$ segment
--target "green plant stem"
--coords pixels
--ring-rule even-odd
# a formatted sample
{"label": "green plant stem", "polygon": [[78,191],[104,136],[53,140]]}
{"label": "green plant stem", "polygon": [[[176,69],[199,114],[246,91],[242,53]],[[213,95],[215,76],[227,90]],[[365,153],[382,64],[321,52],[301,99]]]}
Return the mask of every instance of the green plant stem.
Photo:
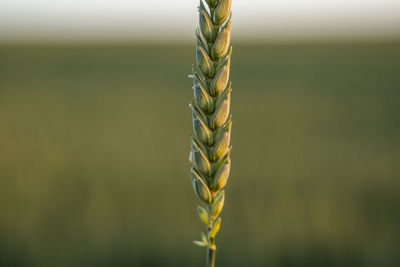
{"label": "green plant stem", "polygon": [[208,248],[207,251],[207,256],[206,267],[214,267],[215,265],[216,250],[214,249]]}

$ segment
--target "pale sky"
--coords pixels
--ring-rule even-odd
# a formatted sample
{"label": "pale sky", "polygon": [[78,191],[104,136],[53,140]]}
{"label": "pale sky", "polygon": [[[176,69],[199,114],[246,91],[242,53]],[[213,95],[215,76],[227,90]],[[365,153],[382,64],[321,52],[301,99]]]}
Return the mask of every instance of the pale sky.
{"label": "pale sky", "polygon": [[[55,41],[74,40],[100,40],[145,41],[152,40],[173,41],[177,39],[182,40],[192,40],[197,21],[197,0],[0,0],[0,40],[51,40]],[[357,39],[380,38],[400,38],[400,0],[233,0],[233,20],[232,24],[233,38],[240,40],[269,39],[273,40],[290,39],[331,39],[338,38]]]}

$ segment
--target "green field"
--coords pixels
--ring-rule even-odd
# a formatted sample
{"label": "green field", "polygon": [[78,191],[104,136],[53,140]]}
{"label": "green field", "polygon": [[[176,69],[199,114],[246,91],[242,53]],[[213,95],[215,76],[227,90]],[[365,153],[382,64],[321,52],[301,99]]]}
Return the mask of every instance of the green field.
{"label": "green field", "polygon": [[[195,211],[198,202],[192,191],[188,163],[191,114],[188,105],[192,98],[191,81],[187,78],[194,60],[193,46],[139,46],[1,46],[0,54],[0,266],[161,266],[204,266],[205,251],[193,245],[191,241],[198,238],[201,226]],[[236,267],[331,267],[394,267],[400,265],[400,43],[385,44],[372,44],[235,45],[232,63],[232,110],[233,118],[232,141],[232,171],[226,194],[226,204],[222,216],[222,229],[217,240],[217,266]]]}

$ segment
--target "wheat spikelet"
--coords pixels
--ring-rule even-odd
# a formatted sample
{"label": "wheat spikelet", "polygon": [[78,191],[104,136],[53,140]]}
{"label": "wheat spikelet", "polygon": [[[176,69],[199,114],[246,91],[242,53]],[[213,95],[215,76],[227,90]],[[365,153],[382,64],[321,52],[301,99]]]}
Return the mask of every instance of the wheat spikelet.
{"label": "wheat spikelet", "polygon": [[231,21],[231,0],[208,0],[204,3],[200,0],[199,13],[199,27],[196,31],[196,63],[193,67],[193,82],[194,98],[191,104],[194,134],[191,139],[191,151],[189,159],[192,165],[191,174],[193,188],[198,197],[203,201],[206,207],[198,206],[198,214],[207,231],[201,233],[201,241],[194,241],[198,245],[207,247],[207,266],[214,266],[215,256],[215,237],[219,230],[221,223],[220,214],[224,204],[224,189],[229,175],[230,165],[230,139],[231,129],[230,100],[231,86],[229,81],[230,61],[232,49],[230,45]]}

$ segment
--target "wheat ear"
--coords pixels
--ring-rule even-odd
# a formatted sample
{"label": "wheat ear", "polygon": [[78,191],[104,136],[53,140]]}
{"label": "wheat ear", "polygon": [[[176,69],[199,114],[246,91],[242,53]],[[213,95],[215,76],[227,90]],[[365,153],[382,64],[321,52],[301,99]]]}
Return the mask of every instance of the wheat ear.
{"label": "wheat ear", "polygon": [[191,163],[191,175],[193,187],[196,194],[204,203],[206,208],[199,206],[197,212],[207,231],[201,233],[201,241],[193,241],[200,246],[207,247],[207,267],[214,267],[216,250],[215,237],[220,228],[221,222],[220,214],[224,204],[225,195],[224,190],[230,171],[230,142],[231,128],[230,101],[231,85],[229,81],[230,61],[232,49],[230,45],[231,25],[231,0],[200,0],[199,13],[199,27],[196,31],[196,63],[193,67],[193,82],[194,98],[191,105],[194,134],[191,139],[191,151],[189,159]]}

